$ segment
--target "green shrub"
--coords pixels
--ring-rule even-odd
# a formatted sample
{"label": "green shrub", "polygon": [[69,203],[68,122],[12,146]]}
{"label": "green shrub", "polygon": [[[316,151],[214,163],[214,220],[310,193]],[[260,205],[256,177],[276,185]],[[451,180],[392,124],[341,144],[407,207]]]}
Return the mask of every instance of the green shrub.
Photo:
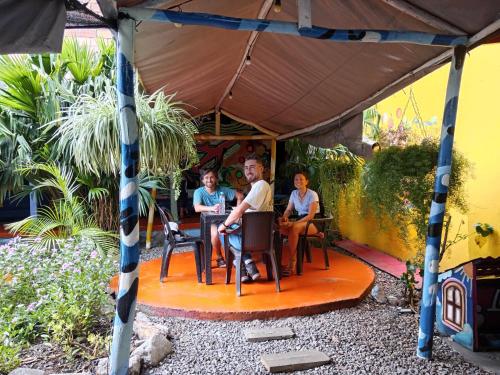
{"label": "green shrub", "polygon": [[87,339],[102,319],[109,304],[106,288],[114,268],[111,260],[100,255],[91,242],[84,239],[78,242],[72,239],[57,241],[56,247],[50,249],[31,245],[17,238],[0,247],[0,331],[2,335],[0,343],[0,366],[7,366],[7,352],[14,353],[16,349],[36,339],[48,339],[65,344],[71,343],[75,339]]}
{"label": "green shrub", "polygon": [[[408,224],[412,225],[416,230],[420,249],[424,248],[427,226],[432,198],[439,147],[437,142],[427,140],[418,145],[411,145],[404,148],[392,146],[376,153],[373,158],[366,164],[363,179],[364,192],[370,207],[380,220],[384,216],[391,218],[391,222],[398,228],[400,238],[406,241],[408,237]],[[463,187],[468,176],[470,167],[469,162],[460,154],[454,151],[452,160],[452,164],[447,205],[454,207],[463,212],[467,211],[467,206]]]}

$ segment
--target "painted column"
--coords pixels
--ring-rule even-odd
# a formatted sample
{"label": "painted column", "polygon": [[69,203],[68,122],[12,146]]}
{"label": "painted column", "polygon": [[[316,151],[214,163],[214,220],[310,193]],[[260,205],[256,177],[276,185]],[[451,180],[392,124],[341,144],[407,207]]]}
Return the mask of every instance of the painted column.
{"label": "painted column", "polygon": [[130,346],[138,287],[139,237],[137,176],[139,167],[139,154],[138,129],[134,96],[133,41],[135,21],[126,18],[118,19],[117,77],[117,88],[121,150],[120,195],[120,274],[110,360],[110,374],[116,375],[127,374],[128,370]]}
{"label": "painted column", "polygon": [[152,198],[152,201],[149,208],[148,219],[146,235],[146,249],[151,249],[152,237],[154,219],[155,207],[155,202],[157,194],[157,190],[156,188],[152,188],[151,194]]}
{"label": "painted column", "polygon": [[466,50],[466,46],[459,46],[455,48],[451,64],[448,82],[438,158],[433,197],[431,206],[426,243],[422,297],[420,311],[420,322],[418,340],[417,356],[426,359],[431,359],[432,355],[433,334],[435,318],[438,270],[439,266],[439,251],[441,240],[445,207],[451,170],[452,151],[459,93],[462,71]]}

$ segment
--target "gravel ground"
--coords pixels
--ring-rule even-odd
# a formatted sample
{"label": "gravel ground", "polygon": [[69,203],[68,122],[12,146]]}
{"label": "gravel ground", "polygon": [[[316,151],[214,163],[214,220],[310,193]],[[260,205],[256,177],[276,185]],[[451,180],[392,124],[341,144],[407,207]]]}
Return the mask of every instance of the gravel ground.
{"label": "gravel ground", "polygon": [[[325,352],[332,360],[331,364],[295,373],[312,374],[486,374],[488,373],[464,361],[459,354],[451,350],[445,337],[435,336],[432,361],[419,360],[415,355],[417,338],[418,324],[417,317],[413,314],[399,314],[396,307],[386,304],[380,304],[368,297],[356,307],[333,311],[325,314],[302,317],[295,317],[273,320],[257,320],[245,322],[219,321],[204,321],[191,319],[150,317],[153,321],[167,327],[170,339],[174,346],[174,352],[156,368],[148,370],[147,374],[267,374],[266,370],[260,361],[260,354],[310,349],[315,349]],[[291,327],[297,336],[292,339],[255,343],[249,343],[244,338],[243,329],[253,327]],[[386,295],[402,296],[402,288],[397,279],[383,272],[376,270],[378,285],[384,289]],[[156,248],[144,253],[141,257],[144,261],[161,255],[161,248]]]}

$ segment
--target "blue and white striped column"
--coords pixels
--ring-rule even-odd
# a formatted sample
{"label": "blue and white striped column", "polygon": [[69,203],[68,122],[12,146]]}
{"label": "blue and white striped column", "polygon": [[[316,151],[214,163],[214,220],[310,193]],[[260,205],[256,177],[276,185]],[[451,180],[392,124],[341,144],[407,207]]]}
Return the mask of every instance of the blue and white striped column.
{"label": "blue and white striped column", "polygon": [[130,343],[132,333],[138,287],[139,239],[137,175],[139,168],[139,152],[138,129],[134,96],[134,82],[133,61],[134,47],[133,40],[135,28],[135,21],[127,18],[118,19],[117,77],[117,87],[121,150],[120,197],[120,275],[110,361],[110,374],[117,375],[128,374]]}
{"label": "blue and white striped column", "polygon": [[440,145],[433,196],[430,213],[425,253],[424,275],[420,313],[420,322],[418,340],[417,356],[426,359],[431,359],[432,355],[433,335],[436,305],[437,283],[439,267],[439,252],[441,241],[444,215],[451,170],[453,142],[462,70],[466,52],[466,46],[459,46],[455,48],[451,64],[448,82],[440,141]]}

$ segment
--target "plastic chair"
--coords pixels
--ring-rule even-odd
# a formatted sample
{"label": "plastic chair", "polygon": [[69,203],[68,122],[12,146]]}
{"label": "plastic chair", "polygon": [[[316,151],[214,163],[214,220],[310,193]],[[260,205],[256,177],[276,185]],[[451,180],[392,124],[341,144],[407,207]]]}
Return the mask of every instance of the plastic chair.
{"label": "plastic chair", "polygon": [[224,235],[224,244],[226,261],[227,265],[226,272],[226,284],[230,284],[232,266],[235,259],[236,275],[236,291],[238,296],[241,296],[241,262],[243,254],[248,253],[254,254],[261,253],[266,265],[267,277],[269,281],[275,278],[276,291],[280,293],[280,287],[277,258],[273,243],[274,232],[273,228],[274,222],[274,212],[247,212],[242,217],[241,233],[242,239],[242,251],[240,252],[234,250],[229,244],[228,234]]}
{"label": "plastic chair", "polygon": [[178,248],[183,248],[190,247],[194,248],[197,277],[198,283],[202,283],[202,277],[203,263],[202,265],[203,256],[202,252],[203,246],[203,241],[198,237],[190,237],[180,232],[176,235],[171,228],[169,222],[173,221],[171,214],[167,211],[158,206],[158,209],[162,223],[165,237],[162,255],[160,274],[160,282],[164,282],[164,279],[168,276],[168,272],[171,256],[173,251]]}
{"label": "plastic chair", "polygon": [[[312,255],[310,249],[309,242],[312,240],[316,240],[320,241],[325,263],[325,269],[329,269],[330,265],[327,250],[328,238],[327,234],[334,218],[330,216],[331,217],[315,218],[308,221],[306,225],[304,234],[299,235],[299,239],[297,249],[297,274],[301,275],[303,271],[303,267],[304,253],[309,263],[312,262]],[[318,231],[316,234],[308,234],[309,228],[311,224],[314,224]]]}

